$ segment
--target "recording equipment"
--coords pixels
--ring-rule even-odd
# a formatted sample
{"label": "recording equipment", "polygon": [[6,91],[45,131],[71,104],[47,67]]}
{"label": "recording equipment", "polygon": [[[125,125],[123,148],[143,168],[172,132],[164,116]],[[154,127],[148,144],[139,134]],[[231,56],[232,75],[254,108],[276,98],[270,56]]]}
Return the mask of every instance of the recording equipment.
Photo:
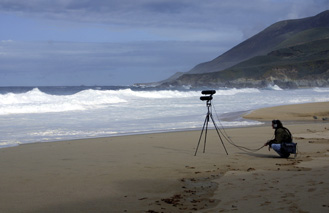
{"label": "recording equipment", "polygon": [[203,90],[201,93],[205,95],[212,95],[216,93],[216,90]]}
{"label": "recording equipment", "polygon": [[282,124],[280,120],[272,120],[272,122],[273,128],[277,128],[282,126]]}
{"label": "recording equipment", "polygon": [[207,109],[207,113],[203,126],[199,139],[196,150],[194,155],[196,156],[201,140],[204,132],[205,132],[204,139],[204,145],[203,152],[205,152],[207,136],[208,128],[208,124],[210,120],[211,120],[214,125],[215,128],[219,138],[222,144],[227,155],[228,155],[228,153],[225,146],[221,136],[220,134],[220,130],[217,126],[213,118],[212,114],[211,105],[211,101],[213,98],[212,96],[217,92],[214,90],[203,90],[201,93],[206,96],[202,96],[201,95],[200,100],[204,101],[208,101],[206,103]]}
{"label": "recording equipment", "polygon": [[213,97],[211,96],[202,96],[201,95],[200,100],[205,101],[209,101],[213,99]]}
{"label": "recording equipment", "polygon": [[208,101],[207,102],[212,100],[214,98],[211,96],[217,92],[214,90],[203,90],[201,93],[204,95],[208,95],[206,96],[202,96],[201,95],[200,100],[204,101]]}
{"label": "recording equipment", "polygon": [[[212,105],[211,100],[213,99],[213,95],[217,92],[214,90],[205,90],[201,92],[204,96],[200,96],[200,100],[205,101],[206,101],[207,110],[207,114],[205,119],[203,125],[201,132],[195,152],[194,156],[196,156],[201,140],[204,134],[204,138],[203,153],[205,153],[207,139],[208,127],[209,122],[212,122],[217,133],[219,139],[227,155],[228,155],[223,139],[224,139],[231,144],[236,147],[243,151],[248,152],[254,152],[259,150],[265,146],[265,145],[257,149],[252,149],[245,147],[237,145],[231,140],[229,136],[226,135],[225,131],[223,131],[219,128],[214,120],[212,113]],[[282,126],[281,122],[278,120],[274,120],[271,122],[277,126]],[[292,144],[289,151],[293,153],[297,152],[294,149],[294,144]]]}

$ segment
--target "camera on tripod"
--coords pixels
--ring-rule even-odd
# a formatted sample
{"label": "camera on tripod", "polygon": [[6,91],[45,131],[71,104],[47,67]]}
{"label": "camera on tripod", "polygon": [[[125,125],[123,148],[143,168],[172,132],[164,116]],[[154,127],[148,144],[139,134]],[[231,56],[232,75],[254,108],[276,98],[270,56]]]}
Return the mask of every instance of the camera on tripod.
{"label": "camera on tripod", "polygon": [[217,92],[214,90],[204,90],[201,92],[203,95],[207,95],[206,96],[202,96],[201,95],[200,100],[205,101],[210,101],[214,98],[211,96]]}

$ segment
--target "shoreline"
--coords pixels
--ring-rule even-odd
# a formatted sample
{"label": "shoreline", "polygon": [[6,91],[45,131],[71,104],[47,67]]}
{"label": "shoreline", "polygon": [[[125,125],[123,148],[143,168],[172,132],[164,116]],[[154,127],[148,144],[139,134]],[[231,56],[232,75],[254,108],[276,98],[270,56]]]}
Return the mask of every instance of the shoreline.
{"label": "shoreline", "polygon": [[[281,211],[285,212],[296,211],[328,211],[329,181],[328,166],[329,134],[329,121],[305,119],[290,121],[282,119],[284,125],[290,129],[299,148],[299,155],[295,158],[283,159],[278,157],[273,150],[269,152],[266,147],[255,153],[244,153],[227,143],[221,144],[215,131],[209,129],[207,137],[206,152],[202,153],[204,145],[202,140],[196,156],[194,156],[201,130],[132,135],[26,144],[0,150],[0,166],[2,173],[0,177],[0,212],[104,212],[193,212],[236,211],[241,212],[250,211]],[[229,128],[224,130],[236,144],[252,148],[258,148],[274,135],[270,126],[265,124],[257,127]],[[258,116],[267,115],[277,118],[282,109],[275,108],[263,108]],[[322,110],[323,104],[314,103],[313,107],[307,107],[315,114]],[[295,105],[291,108],[295,112],[306,106]],[[224,144],[227,149],[228,155],[224,151]],[[286,119],[292,119],[290,114]],[[262,121],[267,122],[273,119]],[[287,107],[282,107],[287,111]]]}
{"label": "shoreline", "polygon": [[[37,141],[20,143],[16,143],[16,144],[0,146],[0,149],[15,147],[24,145],[40,143],[50,143],[64,141],[85,140],[95,139],[100,138],[123,137],[127,136],[142,135],[156,134],[163,133],[182,132],[197,131],[201,131],[203,121],[200,121],[200,127],[188,128],[177,129],[165,130],[149,131],[135,132],[119,133],[110,135],[93,137],[91,135],[90,137],[74,138],[61,139],[45,141]],[[240,128],[259,126],[266,124],[263,122],[259,124],[241,125],[240,125],[225,127],[225,129]],[[230,114],[234,114],[234,118],[235,117],[241,116],[240,119],[247,121],[251,121],[250,119],[246,119],[242,118],[243,113],[239,112],[236,112],[239,114],[233,113],[228,113]],[[223,121],[235,121],[226,118],[228,117],[224,117]],[[208,128],[210,129],[214,129],[214,127],[211,123]]]}
{"label": "shoreline", "polygon": [[[308,103],[288,105],[282,105],[271,107],[252,110],[247,110],[234,112],[224,113],[219,116],[220,121],[228,122],[255,121],[260,122],[259,124],[237,125],[228,126],[224,127],[225,129],[238,128],[244,128],[267,125],[272,117],[266,117],[262,111],[272,109],[280,109],[284,107],[288,107],[288,111],[291,110],[289,107],[300,106],[302,105],[323,104],[322,110],[326,110],[329,106],[329,102],[315,102],[313,103]],[[201,131],[202,127],[202,121],[200,121],[200,127],[189,128],[175,129],[160,130],[152,131],[134,132],[118,133],[110,135],[98,136],[83,137],[54,139],[39,141],[33,141],[21,143],[11,144],[0,146],[0,149],[14,147],[27,144],[56,142],[63,141],[73,140],[88,139],[93,139],[111,137],[119,137],[133,135],[141,135],[161,133],[195,131]],[[288,115],[289,119],[286,119],[279,116],[274,119],[284,120],[288,123],[302,123],[312,121],[318,121],[322,119],[320,118],[325,118],[329,120],[329,113],[326,113],[326,115],[321,117],[321,113],[319,116],[319,120],[313,119],[311,115],[309,118],[305,118],[307,116],[301,116],[297,114]],[[208,129],[214,129],[214,127],[210,124]],[[254,116],[254,114],[257,110],[256,114],[262,117]],[[319,112],[315,113],[319,115]],[[275,112],[276,114],[279,112]]]}

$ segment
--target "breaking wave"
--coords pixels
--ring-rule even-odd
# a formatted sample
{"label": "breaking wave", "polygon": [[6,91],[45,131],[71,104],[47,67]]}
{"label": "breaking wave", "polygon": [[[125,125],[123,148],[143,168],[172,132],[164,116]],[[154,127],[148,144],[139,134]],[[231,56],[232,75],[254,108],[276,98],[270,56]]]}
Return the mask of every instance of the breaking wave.
{"label": "breaking wave", "polygon": [[38,88],[34,88],[34,89],[25,93],[15,94],[16,93],[11,93],[0,95],[0,114],[11,114],[34,113],[57,112],[71,111],[78,110],[86,110],[101,107],[105,105],[125,102],[125,100],[115,96],[111,95],[109,91],[89,90],[85,90],[72,95],[52,95],[41,92]]}
{"label": "breaking wave", "polygon": [[[158,99],[183,98],[196,97],[200,96],[200,91],[177,91],[173,90],[145,91],[135,91],[130,89],[112,90],[101,90],[93,89],[83,90],[74,94],[68,95],[56,95],[48,94],[39,90],[38,88],[36,88],[24,93],[14,93],[0,94],[0,115],[14,114],[35,113],[63,112],[70,111],[76,111],[96,109],[103,108],[107,106],[112,105],[129,102],[138,99]],[[227,90],[218,90],[216,95],[234,95],[238,93],[250,93],[259,92],[259,89],[231,89]]]}

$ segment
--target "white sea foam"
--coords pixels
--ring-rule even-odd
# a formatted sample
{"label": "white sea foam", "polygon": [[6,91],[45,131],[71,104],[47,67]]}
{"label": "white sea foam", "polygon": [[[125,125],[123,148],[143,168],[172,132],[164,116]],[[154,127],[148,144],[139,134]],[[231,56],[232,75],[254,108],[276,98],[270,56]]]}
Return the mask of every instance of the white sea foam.
{"label": "white sea foam", "polygon": [[[185,129],[201,129],[204,122],[207,104],[199,99],[201,95],[200,91],[182,91],[168,90],[152,91],[146,90],[138,91],[129,89],[113,90],[104,90],[100,88],[83,90],[69,95],[63,95],[69,92],[64,92],[57,96],[58,91],[45,93],[36,88],[30,91],[22,93],[12,93],[0,94],[0,147],[13,146],[24,143],[95,137],[153,132],[174,131]],[[256,125],[261,123],[254,121],[247,121],[239,118],[240,113],[259,108],[280,105],[300,103],[329,101],[329,88],[320,88],[296,90],[282,90],[274,86],[270,89],[262,90],[249,88],[241,89],[217,89],[212,101],[213,111],[215,119],[222,116],[229,119],[221,122],[224,127],[230,127]]]}
{"label": "white sea foam", "polygon": [[238,94],[245,94],[256,93],[260,93],[260,90],[258,89],[252,88],[248,88],[238,89],[234,88],[232,89],[222,90],[218,90],[216,91],[216,95],[221,95],[230,96]]}
{"label": "white sea foam", "polygon": [[317,88],[319,87],[312,89],[316,92],[324,93],[328,93],[329,92],[329,88]]}
{"label": "white sea foam", "polygon": [[82,137],[80,136],[87,137],[96,137],[102,135],[112,135],[117,133],[119,132],[116,132],[108,130],[109,131],[103,130],[94,131],[78,130],[73,130],[69,131],[66,129],[62,129],[58,128],[60,129],[49,129],[41,131],[36,131],[28,133],[28,135],[33,136],[41,137],[45,137],[45,138],[49,137],[50,139],[54,137],[62,137],[73,136],[77,136]]}
{"label": "white sea foam", "polygon": [[22,144],[21,142],[14,140],[8,140],[0,142],[0,148],[10,147],[15,146]]}
{"label": "white sea foam", "polygon": [[[78,111],[102,108],[106,107],[107,105],[123,103],[136,99],[163,99],[186,98],[201,96],[199,91],[181,91],[171,90],[149,91],[134,91],[130,89],[114,90],[94,90],[90,89],[79,92],[72,95],[52,95],[42,92],[37,88],[34,89],[25,93],[16,94],[14,93],[0,94],[0,115],[16,114],[35,113],[63,112],[72,111]],[[216,95],[231,96],[240,93],[259,93],[259,89],[229,89],[227,90],[219,90]]]}
{"label": "white sea foam", "polygon": [[281,88],[277,85],[269,85],[268,84],[267,89],[274,90],[284,90]]}
{"label": "white sea foam", "polygon": [[87,90],[82,91],[72,95],[52,95],[42,92],[37,88],[32,90],[25,93],[16,94],[12,93],[4,94],[0,95],[0,115],[13,114],[37,113],[60,112],[83,110],[86,110],[103,107],[105,105],[126,102],[125,100],[117,96],[111,94],[111,91]]}
{"label": "white sea foam", "polygon": [[123,90],[119,90],[115,91],[114,89],[111,93],[113,95],[119,97],[123,97],[127,99],[136,98],[154,98],[158,99],[165,98],[190,97],[199,96],[200,94],[200,92],[194,91],[187,91],[189,92],[184,91],[170,90],[150,91],[134,91],[130,89],[125,89]]}

